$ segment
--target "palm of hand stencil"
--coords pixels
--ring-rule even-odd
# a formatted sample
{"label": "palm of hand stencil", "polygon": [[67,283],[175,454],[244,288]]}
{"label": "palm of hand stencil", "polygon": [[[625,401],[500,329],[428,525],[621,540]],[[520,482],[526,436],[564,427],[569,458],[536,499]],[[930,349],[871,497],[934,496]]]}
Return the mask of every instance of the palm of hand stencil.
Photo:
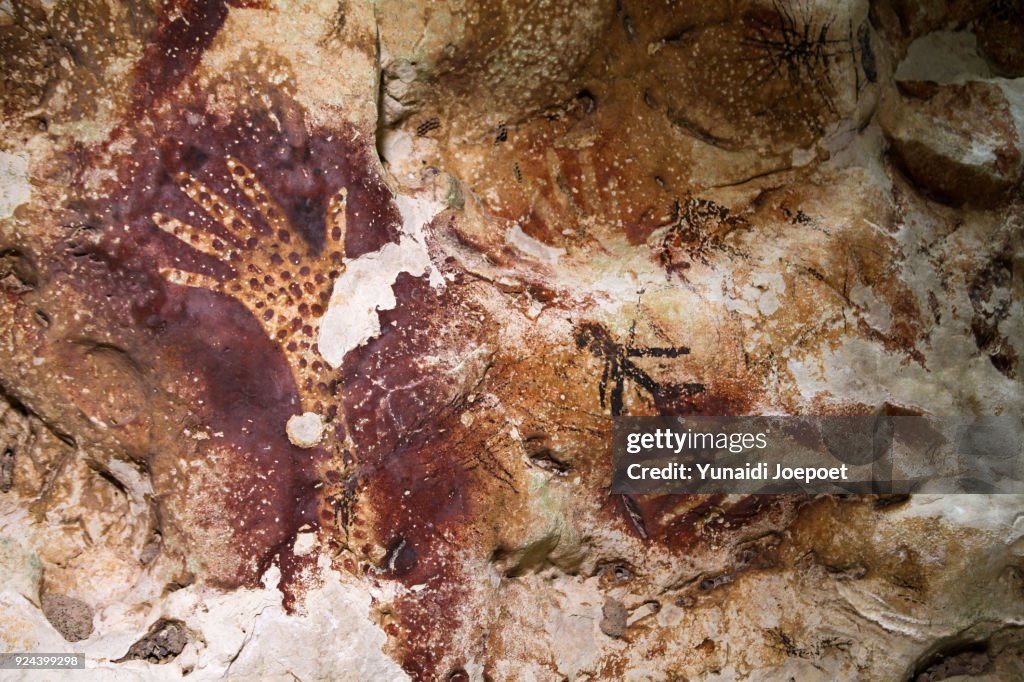
{"label": "palm of hand stencil", "polygon": [[[189,173],[179,173],[174,177],[177,187],[218,226],[217,233],[159,212],[152,216],[157,227],[195,250],[218,259],[227,268],[227,276],[221,277],[168,267],[160,268],[161,275],[171,283],[223,293],[242,303],[259,322],[265,333],[284,351],[298,388],[302,409],[324,414],[324,402],[333,392],[334,384],[325,382],[323,374],[327,367],[316,348],[320,321],[330,299],[333,282],[345,268],[344,253],[347,189],[341,188],[328,200],[325,217],[326,237],[323,248],[317,249],[308,243],[288,220],[285,213],[250,168],[236,158],[228,156],[225,160],[231,183],[237,187],[262,219],[260,227],[225,196]],[[337,407],[331,405],[325,416],[332,418]]]}

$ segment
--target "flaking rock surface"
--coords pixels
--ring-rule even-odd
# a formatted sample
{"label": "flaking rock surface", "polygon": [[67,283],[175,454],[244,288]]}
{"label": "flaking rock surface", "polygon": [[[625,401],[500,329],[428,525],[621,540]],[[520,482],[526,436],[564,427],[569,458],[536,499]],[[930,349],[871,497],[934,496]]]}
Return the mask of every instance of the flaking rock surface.
{"label": "flaking rock surface", "polygon": [[[81,679],[125,679],[770,680],[1021,679],[1024,675],[1024,524],[1019,496],[818,497],[609,495],[612,414],[1022,414],[1024,116],[1022,3],[747,0],[700,2],[465,0],[166,0],[17,0],[0,3],[0,645],[5,651],[84,652],[90,661]],[[674,350],[621,363],[630,347]]]}

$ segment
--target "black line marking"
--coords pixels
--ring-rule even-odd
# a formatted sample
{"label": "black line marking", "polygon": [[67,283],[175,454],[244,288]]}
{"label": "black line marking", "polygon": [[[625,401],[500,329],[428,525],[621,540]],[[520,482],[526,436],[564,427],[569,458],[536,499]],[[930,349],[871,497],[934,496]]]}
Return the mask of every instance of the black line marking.
{"label": "black line marking", "polygon": [[653,397],[678,393],[689,394],[703,392],[704,384],[694,383],[668,385],[659,383],[629,358],[677,358],[690,354],[690,348],[683,346],[657,347],[637,347],[633,345],[634,327],[631,331],[629,340],[623,344],[615,342],[607,330],[598,323],[586,322],[578,326],[575,339],[578,348],[588,350],[604,362],[602,376],[598,386],[599,398],[602,407],[610,409],[613,416],[623,415],[623,397],[627,380],[648,392]]}

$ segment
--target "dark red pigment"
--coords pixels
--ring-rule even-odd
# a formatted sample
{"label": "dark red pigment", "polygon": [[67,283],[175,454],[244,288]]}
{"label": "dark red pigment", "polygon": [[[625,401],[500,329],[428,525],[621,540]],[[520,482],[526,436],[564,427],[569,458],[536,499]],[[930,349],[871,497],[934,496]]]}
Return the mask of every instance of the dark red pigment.
{"label": "dark red pigment", "polygon": [[190,75],[212,43],[227,17],[229,7],[248,8],[261,8],[265,5],[258,0],[165,0],[160,17],[143,56],[137,64],[135,70],[135,99],[132,109],[133,114],[137,115],[161,101]]}
{"label": "dark red pigment", "polygon": [[[455,456],[446,456],[449,437],[460,411],[452,405],[460,396],[456,378],[438,379],[437,370],[422,367],[422,355],[444,348],[432,327],[431,320],[446,317],[450,293],[437,294],[425,278],[402,273],[393,286],[397,303],[395,309],[379,313],[383,334],[345,356],[344,373],[346,412],[359,457],[359,474],[371,484],[371,494],[380,495],[381,508],[375,508],[382,528],[394,529],[394,536],[403,535],[412,551],[419,555],[436,542],[439,528],[465,519],[470,509],[464,497],[471,475]],[[428,577],[419,570],[420,561],[409,559],[397,573],[408,574],[412,580]],[[479,333],[470,320],[452,335],[468,343]]]}
{"label": "dark red pigment", "polygon": [[[78,297],[87,302],[95,324],[104,329],[102,339],[129,348],[143,373],[154,383],[170,387],[177,383],[188,386],[192,376],[200,377],[203,403],[186,406],[191,418],[224,433],[223,450],[230,454],[219,462],[231,489],[221,498],[195,500],[197,505],[217,508],[217,521],[236,530],[224,552],[257,559],[258,569],[238,574],[206,576],[209,582],[223,587],[254,586],[281,544],[287,543],[302,524],[316,522],[315,457],[289,444],[280,427],[297,408],[297,394],[289,369],[283,358],[242,304],[216,293],[165,285],[136,243],[124,240],[115,247],[108,237],[91,248],[72,241],[49,275],[55,286],[67,285],[79,289]],[[157,436],[147,456],[150,470],[167,468],[160,458],[177,459],[183,452],[171,432]],[[171,490],[161,490],[155,478],[157,500],[163,500]]]}
{"label": "dark red pigment", "polygon": [[438,295],[425,278],[402,274],[393,286],[397,303],[394,310],[380,312],[382,335],[348,354],[344,366],[346,412],[359,455],[358,470],[366,485],[366,503],[375,510],[378,536],[383,538],[387,552],[376,570],[407,585],[426,584],[431,588],[401,599],[395,608],[408,632],[403,667],[418,680],[437,666],[437,649],[458,626],[454,616],[457,602],[465,593],[454,548],[463,535],[474,510],[470,493],[481,488],[466,465],[451,436],[459,427],[459,386],[438,379],[435,370],[421,367],[421,357],[445,348],[431,326],[431,320],[444,319],[457,329],[447,329],[452,336],[470,344],[482,332],[473,320],[466,320],[460,327],[449,311],[458,309],[453,286]]}
{"label": "dark red pigment", "polygon": [[[165,358],[155,371],[179,373],[182,383],[197,374],[205,391],[203,404],[193,406],[196,417],[224,435],[231,455],[221,463],[232,482],[232,492],[215,502],[237,535],[224,551],[258,558],[259,569],[242,575],[210,577],[222,586],[254,585],[270,561],[279,556],[287,595],[289,576],[303,567],[287,550],[299,526],[318,522],[317,462],[325,453],[294,448],[283,431],[287,418],[299,411],[299,395],[283,352],[264,333],[254,316],[239,301],[215,292],[167,284],[156,270],[161,265],[222,277],[228,269],[216,259],[194,251],[155,227],[151,216],[158,211],[216,235],[225,231],[177,187],[174,177],[186,171],[220,193],[258,229],[269,228],[230,178],[224,159],[234,155],[253,170],[285,212],[289,223],[315,254],[324,246],[324,216],[328,199],[343,186],[348,188],[346,250],[355,257],[397,238],[398,213],[388,190],[375,174],[372,159],[365,150],[351,144],[351,130],[307,130],[301,109],[279,96],[273,110],[241,110],[225,121],[208,114],[203,97],[184,87],[185,98],[164,114],[152,114],[150,124],[119,131],[131,141],[129,153],[108,158],[109,143],[77,158],[79,172],[90,166],[113,168],[117,177],[101,201],[73,201],[65,259],[55,272],[96,303],[93,312],[103,325],[126,330],[146,356]],[[154,451],[150,458],[177,457],[175,452]]]}
{"label": "dark red pigment", "polygon": [[252,169],[283,209],[290,223],[317,253],[324,243],[324,218],[328,200],[340,187],[348,187],[347,210],[346,256],[354,258],[397,240],[399,215],[390,192],[377,175],[368,150],[347,142],[353,136],[346,125],[342,131],[307,131],[303,114],[298,106],[279,97],[273,110],[238,111],[227,123],[220,122],[206,111],[202,95],[192,95],[187,101],[177,102],[173,112],[154,119],[155,133],[137,136],[130,160],[118,168],[122,196],[108,207],[114,225],[128,224],[163,244],[158,247],[160,253],[177,248],[182,256],[194,253],[153,227],[152,214],[157,211],[217,234],[224,230],[185,196],[173,181],[177,172],[188,172],[224,196],[254,224],[267,231],[267,225],[232,181],[225,161],[228,156],[236,157]]}
{"label": "dark red pigment", "polygon": [[[230,180],[224,157],[233,155],[251,168],[286,212],[288,221],[316,251],[323,243],[325,204],[339,187],[348,187],[346,256],[354,258],[397,240],[399,215],[366,150],[342,141],[353,139],[350,130],[309,132],[297,107],[277,96],[273,111],[239,111],[226,123],[207,114],[202,96],[183,85],[172,113],[152,113],[155,131],[135,133],[131,154],[115,162],[120,181],[110,201],[96,209],[113,238],[106,239],[102,260],[116,270],[130,269],[152,289],[152,296],[130,308],[135,323],[191,361],[212,385],[233,385],[213,390],[208,402],[213,427],[249,419],[272,426],[242,446],[243,451],[271,443],[276,454],[294,450],[274,428],[295,412],[298,397],[286,367],[280,373],[267,371],[284,360],[243,307],[227,297],[165,285],[152,271],[158,263],[215,276],[225,273],[223,264],[185,247],[153,226],[152,215],[156,211],[217,234],[224,232],[178,189],[173,177],[183,170],[205,182],[261,229],[268,228]],[[444,422],[458,416],[443,410],[449,389],[417,368],[416,359],[434,342],[426,321],[447,303],[438,299],[426,279],[402,275],[394,286],[399,306],[381,314],[382,335],[345,361],[346,396],[360,396],[362,409],[350,404],[350,423],[359,453],[358,474],[378,523],[373,536],[386,539],[387,556],[377,571],[411,584],[428,582],[434,588],[397,606],[402,622],[410,632],[439,633],[452,630],[451,613],[460,594],[454,561],[449,561],[441,532],[457,532],[470,513],[466,493],[472,486],[465,468],[443,453]],[[282,527],[254,550],[267,561],[278,556],[286,582],[305,566],[286,549],[299,526],[310,521],[317,496],[310,452],[292,453],[292,473],[303,485],[281,485],[282,506],[293,508],[293,513],[281,514]],[[245,320],[233,341],[203,343],[197,340],[223,319],[236,315]],[[409,669],[431,669],[435,658],[426,646],[412,645],[408,658]],[[255,474],[267,468],[240,456]],[[221,353],[244,355],[220,366]],[[260,527],[263,520],[246,518],[245,527]],[[251,585],[254,575],[237,583]],[[429,638],[412,636],[410,640],[424,642]],[[254,352],[261,345],[269,354]]]}

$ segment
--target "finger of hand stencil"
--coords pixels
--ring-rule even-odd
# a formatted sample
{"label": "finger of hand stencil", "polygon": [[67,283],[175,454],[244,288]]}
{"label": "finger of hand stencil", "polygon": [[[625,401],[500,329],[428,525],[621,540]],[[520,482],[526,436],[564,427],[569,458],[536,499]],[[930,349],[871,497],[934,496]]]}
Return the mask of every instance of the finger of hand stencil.
{"label": "finger of hand stencil", "polygon": [[220,288],[220,282],[212,277],[205,275],[177,269],[164,267],[159,270],[161,276],[169,282],[179,285],[196,288],[201,288],[215,291]]}
{"label": "finger of hand stencil", "polygon": [[342,187],[331,199],[328,204],[326,215],[327,229],[328,238],[334,243],[339,245],[342,253],[344,253],[344,245],[347,228],[347,188]]}
{"label": "finger of hand stencil", "polygon": [[233,235],[240,237],[255,236],[255,231],[244,215],[231,206],[224,198],[210,187],[187,173],[179,173],[175,178],[177,186],[218,223],[223,226]]}
{"label": "finger of hand stencil", "polygon": [[[226,161],[233,181],[242,191],[263,217],[274,232],[276,236],[281,237],[282,232],[290,236],[290,230],[288,224],[280,207],[270,194],[266,187],[262,184],[251,170],[237,159],[233,157],[227,157]],[[286,237],[281,241],[289,241]]]}
{"label": "finger of hand stencil", "polygon": [[166,233],[170,234],[182,242],[203,253],[225,260],[229,259],[233,250],[222,240],[211,235],[206,232],[180,220],[160,213],[154,213],[152,217],[157,226]]}

